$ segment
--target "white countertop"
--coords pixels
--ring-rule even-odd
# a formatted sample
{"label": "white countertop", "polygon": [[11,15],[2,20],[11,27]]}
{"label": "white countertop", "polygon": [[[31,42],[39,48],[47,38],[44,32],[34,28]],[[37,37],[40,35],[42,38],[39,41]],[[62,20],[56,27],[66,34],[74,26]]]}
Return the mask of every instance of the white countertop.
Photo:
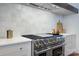
{"label": "white countertop", "polygon": [[75,33],[71,34],[72,33],[64,33],[60,35],[75,35]]}
{"label": "white countertop", "polygon": [[8,38],[1,39],[0,37],[0,46],[3,46],[13,44],[25,42],[30,42],[32,40],[24,37],[18,36],[19,37],[15,37],[11,39],[6,39]]}
{"label": "white countertop", "polygon": [[[25,42],[31,42],[31,39],[25,38],[26,37],[17,36],[19,37],[15,37],[11,39],[4,38],[0,38],[0,46],[2,46],[14,44]],[[71,35],[69,34],[61,34],[65,36],[66,35]],[[44,36],[46,36],[45,34]]]}

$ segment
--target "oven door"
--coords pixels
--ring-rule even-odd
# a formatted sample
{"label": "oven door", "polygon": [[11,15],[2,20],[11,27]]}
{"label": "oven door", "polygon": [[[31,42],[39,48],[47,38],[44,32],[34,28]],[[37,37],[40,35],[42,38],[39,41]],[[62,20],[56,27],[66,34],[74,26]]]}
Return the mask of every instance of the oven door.
{"label": "oven door", "polygon": [[52,56],[64,56],[64,45],[57,47],[53,49],[52,50]]}

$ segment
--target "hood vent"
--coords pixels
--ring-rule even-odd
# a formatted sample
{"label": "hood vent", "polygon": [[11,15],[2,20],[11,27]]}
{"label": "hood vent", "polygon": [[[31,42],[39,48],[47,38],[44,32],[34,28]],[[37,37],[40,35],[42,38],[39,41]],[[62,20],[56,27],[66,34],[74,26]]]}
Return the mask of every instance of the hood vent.
{"label": "hood vent", "polygon": [[75,13],[78,13],[78,9],[74,7],[73,6],[66,3],[52,3],[58,6],[71,11]]}
{"label": "hood vent", "polygon": [[58,15],[65,15],[63,16],[67,15],[76,14],[78,13],[78,9],[74,7],[67,3],[23,3],[21,4],[30,6],[34,8],[38,8],[39,9],[48,11],[54,13]]}

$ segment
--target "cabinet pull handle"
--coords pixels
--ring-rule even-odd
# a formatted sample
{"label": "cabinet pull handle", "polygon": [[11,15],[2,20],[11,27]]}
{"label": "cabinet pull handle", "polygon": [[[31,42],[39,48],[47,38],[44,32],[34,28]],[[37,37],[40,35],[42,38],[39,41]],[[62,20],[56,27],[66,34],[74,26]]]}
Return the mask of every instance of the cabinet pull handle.
{"label": "cabinet pull handle", "polygon": [[19,49],[22,50],[22,48]]}

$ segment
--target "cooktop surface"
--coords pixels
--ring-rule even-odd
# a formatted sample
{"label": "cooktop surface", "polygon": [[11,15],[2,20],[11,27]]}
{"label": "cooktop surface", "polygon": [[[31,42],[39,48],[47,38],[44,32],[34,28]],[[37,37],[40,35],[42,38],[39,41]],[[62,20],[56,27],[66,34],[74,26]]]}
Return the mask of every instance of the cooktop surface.
{"label": "cooktop surface", "polygon": [[31,35],[21,35],[24,37],[32,39],[42,39],[42,37],[41,36]]}
{"label": "cooktop surface", "polygon": [[54,38],[62,36],[63,35],[55,35],[43,34],[40,34],[36,35],[21,35],[24,37],[36,40],[37,39],[41,39],[50,38]]}

